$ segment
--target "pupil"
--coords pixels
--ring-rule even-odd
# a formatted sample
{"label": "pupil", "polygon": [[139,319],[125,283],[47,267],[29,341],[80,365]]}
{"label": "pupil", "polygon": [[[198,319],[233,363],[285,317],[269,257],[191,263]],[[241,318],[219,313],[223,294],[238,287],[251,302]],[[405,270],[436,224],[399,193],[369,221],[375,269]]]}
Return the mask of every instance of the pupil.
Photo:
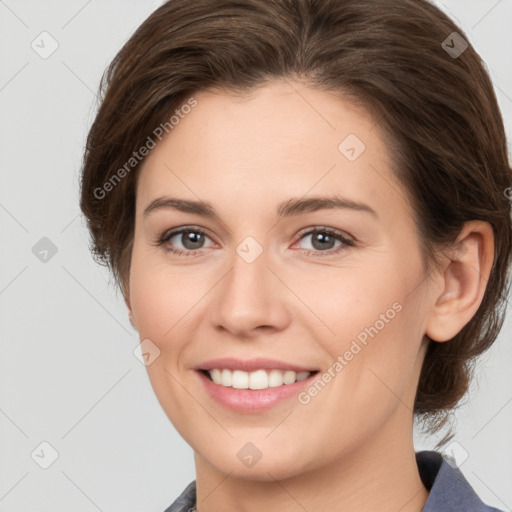
{"label": "pupil", "polygon": [[[328,234],[317,232],[313,239],[313,245],[315,245],[315,242],[330,242],[328,241],[333,242],[334,240],[332,236]],[[326,249],[326,244],[320,244],[319,248],[322,249],[322,248]],[[330,244],[328,248],[332,248]]]}
{"label": "pupil", "polygon": [[195,249],[200,247],[203,240],[202,241],[203,236],[201,233],[193,232],[186,232],[188,233],[184,233],[185,239],[185,241],[184,246],[188,249]]}

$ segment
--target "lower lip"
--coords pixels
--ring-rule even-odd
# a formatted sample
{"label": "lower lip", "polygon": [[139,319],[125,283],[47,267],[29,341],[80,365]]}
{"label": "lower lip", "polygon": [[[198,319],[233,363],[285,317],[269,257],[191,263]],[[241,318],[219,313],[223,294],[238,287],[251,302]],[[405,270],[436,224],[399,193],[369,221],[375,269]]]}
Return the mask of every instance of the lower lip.
{"label": "lower lip", "polygon": [[199,377],[211,397],[222,405],[232,410],[245,413],[260,412],[270,409],[286,399],[296,396],[302,389],[310,384],[317,374],[313,373],[307,378],[301,381],[286,385],[259,390],[239,389],[223,386],[216,384],[200,371],[196,371]]}

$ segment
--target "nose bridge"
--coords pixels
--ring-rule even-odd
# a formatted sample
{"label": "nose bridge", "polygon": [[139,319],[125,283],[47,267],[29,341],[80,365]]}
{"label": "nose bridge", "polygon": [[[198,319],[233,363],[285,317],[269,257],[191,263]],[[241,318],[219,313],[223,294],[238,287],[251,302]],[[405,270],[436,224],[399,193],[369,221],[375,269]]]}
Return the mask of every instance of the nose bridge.
{"label": "nose bridge", "polygon": [[273,273],[266,267],[271,265],[270,258],[270,251],[266,248],[253,236],[247,236],[236,246],[231,261],[231,267],[220,285],[213,304],[213,322],[233,332],[241,333],[262,326],[276,326],[282,320],[283,306],[279,300],[279,294],[275,294],[279,285],[271,281],[276,279]]}
{"label": "nose bridge", "polygon": [[267,267],[269,263],[269,251],[252,236],[247,236],[236,246],[232,261],[232,267],[227,279],[226,286],[224,292],[227,300],[231,299],[237,302],[231,306],[242,308],[242,305],[261,308],[262,304],[266,302],[266,296],[269,291],[267,288],[269,271]]}

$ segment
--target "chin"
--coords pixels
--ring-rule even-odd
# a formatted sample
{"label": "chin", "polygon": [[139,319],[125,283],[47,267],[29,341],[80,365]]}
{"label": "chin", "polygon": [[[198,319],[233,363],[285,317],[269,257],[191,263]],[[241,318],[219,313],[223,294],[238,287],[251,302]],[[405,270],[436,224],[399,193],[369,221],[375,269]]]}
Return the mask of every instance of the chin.
{"label": "chin", "polygon": [[204,450],[194,450],[199,456],[218,471],[231,477],[244,480],[267,481],[282,480],[293,477],[306,471],[306,468],[311,469],[308,461],[302,459],[305,454],[300,452],[300,443],[296,444],[291,451],[283,451],[282,444],[273,446],[269,441],[262,438],[261,442],[256,439],[253,444],[245,435],[243,440],[230,439],[229,443],[218,443],[214,451],[211,445],[204,446]]}

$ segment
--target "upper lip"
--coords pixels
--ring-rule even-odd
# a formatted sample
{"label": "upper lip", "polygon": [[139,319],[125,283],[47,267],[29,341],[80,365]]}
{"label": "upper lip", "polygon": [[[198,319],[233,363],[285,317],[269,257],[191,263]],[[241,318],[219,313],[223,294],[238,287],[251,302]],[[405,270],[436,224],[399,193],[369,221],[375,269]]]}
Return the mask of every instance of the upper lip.
{"label": "upper lip", "polygon": [[299,365],[273,359],[263,358],[256,358],[248,360],[243,360],[229,357],[210,360],[200,364],[195,367],[196,370],[226,369],[235,370],[242,370],[248,372],[260,369],[276,369],[294,371],[298,373],[301,372],[313,372],[318,370]]}

